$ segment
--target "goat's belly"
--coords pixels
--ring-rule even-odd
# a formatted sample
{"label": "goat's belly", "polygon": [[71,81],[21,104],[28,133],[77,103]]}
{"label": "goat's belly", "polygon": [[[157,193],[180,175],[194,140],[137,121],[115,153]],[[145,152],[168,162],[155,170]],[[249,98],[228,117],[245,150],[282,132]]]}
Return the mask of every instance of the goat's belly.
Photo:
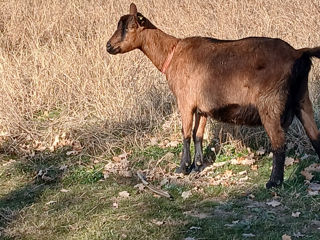
{"label": "goat's belly", "polygon": [[247,105],[243,106],[236,104],[231,104],[215,109],[211,110],[210,113],[211,117],[219,121],[236,124],[242,125],[255,126],[261,125],[261,120],[258,111],[256,107],[252,105]]}

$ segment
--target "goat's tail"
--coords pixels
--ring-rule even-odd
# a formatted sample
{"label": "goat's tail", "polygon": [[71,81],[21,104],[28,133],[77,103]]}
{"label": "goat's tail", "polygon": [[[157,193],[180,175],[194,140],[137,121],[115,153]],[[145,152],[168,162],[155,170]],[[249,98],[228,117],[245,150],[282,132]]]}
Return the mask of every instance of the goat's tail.
{"label": "goat's tail", "polygon": [[313,48],[305,48],[297,50],[302,54],[303,54],[307,55],[309,57],[315,57],[320,58],[320,47],[317,47]]}

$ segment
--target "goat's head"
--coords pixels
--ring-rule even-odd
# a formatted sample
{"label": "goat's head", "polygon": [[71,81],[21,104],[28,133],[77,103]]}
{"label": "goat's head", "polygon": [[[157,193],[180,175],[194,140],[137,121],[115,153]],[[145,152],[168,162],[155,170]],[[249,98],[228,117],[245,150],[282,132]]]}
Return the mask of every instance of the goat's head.
{"label": "goat's head", "polygon": [[130,14],[122,16],[119,21],[117,29],[107,43],[106,50],[111,54],[125,53],[130,51],[141,47],[142,42],[141,33],[144,29],[149,28],[155,28],[142,14],[137,12],[137,8],[135,4],[131,2],[130,9]]}

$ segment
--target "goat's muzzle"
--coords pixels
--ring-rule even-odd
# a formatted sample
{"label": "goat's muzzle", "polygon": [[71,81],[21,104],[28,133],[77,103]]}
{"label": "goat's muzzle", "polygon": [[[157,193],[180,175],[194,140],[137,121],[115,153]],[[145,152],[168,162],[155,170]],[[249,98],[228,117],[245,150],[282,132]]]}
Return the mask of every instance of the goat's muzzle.
{"label": "goat's muzzle", "polygon": [[106,47],[107,52],[111,54],[116,54],[120,52],[120,48],[119,47],[115,48],[111,45],[110,41],[108,41]]}

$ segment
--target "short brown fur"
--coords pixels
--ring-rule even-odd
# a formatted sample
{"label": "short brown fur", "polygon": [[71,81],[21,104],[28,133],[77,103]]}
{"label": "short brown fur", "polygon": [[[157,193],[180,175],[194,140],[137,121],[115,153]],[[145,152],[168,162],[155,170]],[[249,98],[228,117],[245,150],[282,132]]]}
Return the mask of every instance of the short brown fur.
{"label": "short brown fur", "polygon": [[[298,117],[304,126],[316,152],[320,155],[320,135],[314,120],[311,102],[309,98],[308,87],[308,76],[311,66],[311,57],[320,58],[320,47],[296,50],[283,40],[270,38],[253,37],[232,41],[201,37],[192,37],[181,39],[169,35],[156,28],[151,22],[138,12],[135,4],[130,4],[130,14],[121,17],[116,31],[107,44],[107,51],[112,54],[123,53],[139,48],[153,63],[160,71],[164,71],[170,88],[176,97],[182,120],[182,130],[184,142],[182,158],[178,172],[188,173],[192,170],[200,171],[203,165],[202,140],[207,118],[209,116],[224,122],[249,125],[263,125],[270,139],[274,153],[272,173],[267,188],[280,185],[283,180],[285,149],[285,132],[290,125],[294,116]],[[190,149],[190,143],[194,115],[196,116],[193,137],[195,144],[195,156],[193,164],[191,164]]]}

